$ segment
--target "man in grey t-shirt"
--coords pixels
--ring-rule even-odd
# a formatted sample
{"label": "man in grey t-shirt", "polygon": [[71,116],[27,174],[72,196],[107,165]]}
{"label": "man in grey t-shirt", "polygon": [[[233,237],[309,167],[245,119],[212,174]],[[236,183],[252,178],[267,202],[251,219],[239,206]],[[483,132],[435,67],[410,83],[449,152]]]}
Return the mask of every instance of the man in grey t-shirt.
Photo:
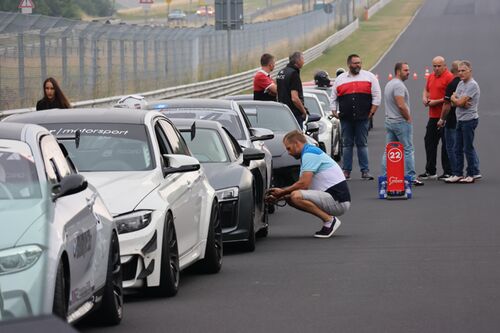
{"label": "man in grey t-shirt", "polygon": [[[458,70],[458,74],[461,80],[455,92],[451,97],[451,102],[456,105],[456,115],[457,119],[456,138],[455,152],[457,161],[457,168],[459,175],[451,177],[446,181],[453,183],[459,182],[462,183],[472,183],[477,179],[482,178],[479,169],[479,159],[473,144],[475,134],[475,130],[479,122],[478,108],[480,93],[479,85],[472,77],[472,67],[470,61],[462,61],[459,65]],[[462,179],[462,174],[464,166],[464,154],[467,161],[466,177]]]}
{"label": "man in grey t-shirt", "polygon": [[[413,135],[412,119],[410,114],[409,101],[409,93],[404,83],[408,78],[410,73],[409,66],[406,62],[397,62],[395,65],[395,77],[386,84],[384,91],[385,119],[386,137],[386,143],[393,142],[399,142],[404,146],[405,169],[405,175],[409,176],[416,187],[425,184],[416,178],[414,158]],[[382,158],[382,173],[386,175],[386,157],[384,149],[384,154]]]}

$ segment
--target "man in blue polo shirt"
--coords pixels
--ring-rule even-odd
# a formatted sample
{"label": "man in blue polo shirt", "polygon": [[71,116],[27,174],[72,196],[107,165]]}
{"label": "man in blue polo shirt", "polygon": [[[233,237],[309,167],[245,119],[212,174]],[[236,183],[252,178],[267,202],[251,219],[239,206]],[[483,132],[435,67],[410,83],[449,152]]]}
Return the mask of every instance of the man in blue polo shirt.
{"label": "man in blue polo shirt", "polygon": [[290,155],[297,159],[301,159],[300,177],[299,180],[290,186],[283,188],[273,188],[268,191],[267,202],[274,202],[283,197],[289,205],[300,210],[313,214],[322,220],[323,224],[322,229],[314,234],[314,237],[321,238],[330,238],[342,223],[337,216],[343,215],[350,207],[350,203],[351,199],[345,176],[339,165],[319,148],[307,143],[305,136],[302,132],[296,130],[286,134],[283,140],[284,145]]}

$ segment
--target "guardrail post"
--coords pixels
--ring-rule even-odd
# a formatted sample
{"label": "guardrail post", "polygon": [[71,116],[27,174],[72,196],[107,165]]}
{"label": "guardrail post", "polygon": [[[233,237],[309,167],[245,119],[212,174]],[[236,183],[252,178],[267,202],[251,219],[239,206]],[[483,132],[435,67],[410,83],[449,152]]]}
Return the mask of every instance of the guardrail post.
{"label": "guardrail post", "polygon": [[19,79],[18,84],[19,93],[19,97],[23,99],[25,96],[25,75],[24,71],[25,67],[24,62],[24,37],[23,33],[19,33],[18,36],[18,75]]}
{"label": "guardrail post", "polygon": [[92,98],[97,98],[98,89],[97,88],[97,66],[98,52],[97,39],[94,37],[92,37],[91,42],[92,57],[91,74],[90,83],[91,81],[91,88]]}
{"label": "guardrail post", "polygon": [[84,75],[85,75],[84,71],[85,51],[84,38],[80,36],[79,39],[79,86],[80,94],[84,93]]}
{"label": "guardrail post", "polygon": [[112,89],[114,85],[113,71],[112,68],[113,63],[112,60],[113,46],[113,42],[108,36],[107,45],[107,82],[108,94],[112,94]]}
{"label": "guardrail post", "polygon": [[68,73],[67,64],[68,60],[67,55],[67,37],[62,37],[61,59],[62,63],[62,83],[63,85],[67,85],[69,84],[68,79]]}
{"label": "guardrail post", "polygon": [[46,34],[42,33],[41,33],[39,37],[40,43],[40,62],[41,84],[43,84],[43,81],[46,79],[47,75],[46,51],[45,35]]}
{"label": "guardrail post", "polygon": [[137,60],[137,42],[134,38],[132,45],[132,49],[133,65],[133,75],[134,85],[134,89],[137,89],[137,65],[138,67]]}
{"label": "guardrail post", "polygon": [[126,77],[125,72],[125,46],[124,44],[125,42],[122,38],[119,42],[120,52],[120,79],[121,93],[124,94],[125,92],[126,80],[125,82]]}
{"label": "guardrail post", "polygon": [[[145,39],[143,41],[143,78],[148,79],[149,79],[148,66],[148,39]],[[145,36],[143,37],[145,38]]]}

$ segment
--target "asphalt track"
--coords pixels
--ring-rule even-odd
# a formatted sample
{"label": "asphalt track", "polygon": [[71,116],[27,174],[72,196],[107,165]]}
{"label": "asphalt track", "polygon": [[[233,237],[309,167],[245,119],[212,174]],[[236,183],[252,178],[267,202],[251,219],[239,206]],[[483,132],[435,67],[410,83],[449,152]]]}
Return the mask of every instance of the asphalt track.
{"label": "asphalt track", "polygon": [[[126,298],[124,322],[118,327],[101,329],[79,325],[79,329],[86,331],[119,332],[407,332],[500,332],[500,224],[496,215],[499,204],[500,167],[500,113],[498,109],[498,56],[500,49],[500,4],[497,0],[428,0],[411,25],[374,71],[379,74],[382,87],[396,60],[408,61],[411,69],[418,72],[418,81],[408,80],[414,123],[417,173],[424,172],[425,158],[423,140],[427,114],[420,102],[425,68],[435,55],[442,55],[450,62],[454,59],[469,59],[473,65],[474,76],[481,88],[480,119],[475,138],[484,179],[472,185],[445,184],[437,181],[427,181],[424,187],[415,189],[412,201],[385,201],[377,199],[376,183],[358,180],[359,170],[353,170],[354,179],[349,182],[353,198],[352,210],[341,219],[343,223],[334,239],[320,240],[310,237],[321,225],[313,218],[288,208],[280,208],[272,218],[269,238],[259,241],[255,253],[242,253],[232,250],[226,251],[223,269],[219,275],[205,276],[188,273],[182,275],[179,295],[169,300],[134,295]],[[384,145],[383,112],[379,112],[369,138],[371,167],[374,175],[380,172],[380,160]]]}

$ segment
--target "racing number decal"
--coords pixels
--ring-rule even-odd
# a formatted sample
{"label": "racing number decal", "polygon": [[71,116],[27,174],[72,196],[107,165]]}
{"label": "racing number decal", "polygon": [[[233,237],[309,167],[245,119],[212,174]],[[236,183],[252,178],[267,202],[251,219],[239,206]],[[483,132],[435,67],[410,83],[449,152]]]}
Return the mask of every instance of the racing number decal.
{"label": "racing number decal", "polygon": [[402,157],[402,151],[398,148],[393,148],[389,150],[388,154],[388,158],[390,161],[395,163],[400,161]]}

